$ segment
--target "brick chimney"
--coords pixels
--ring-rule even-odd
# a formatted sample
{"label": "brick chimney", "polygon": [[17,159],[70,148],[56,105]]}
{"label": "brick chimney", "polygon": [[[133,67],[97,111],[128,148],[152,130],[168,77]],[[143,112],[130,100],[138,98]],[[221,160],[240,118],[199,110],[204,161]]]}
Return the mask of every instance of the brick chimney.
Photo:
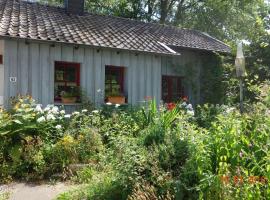
{"label": "brick chimney", "polygon": [[84,5],[85,1],[83,0],[64,0],[64,4],[66,9],[66,12],[70,14],[81,15],[83,15],[84,11]]}

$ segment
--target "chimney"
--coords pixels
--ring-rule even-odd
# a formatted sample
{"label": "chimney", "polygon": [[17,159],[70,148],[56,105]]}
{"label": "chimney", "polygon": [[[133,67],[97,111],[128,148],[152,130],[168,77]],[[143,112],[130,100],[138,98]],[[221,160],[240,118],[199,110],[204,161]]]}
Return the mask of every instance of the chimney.
{"label": "chimney", "polygon": [[64,0],[65,8],[67,13],[72,14],[79,15],[83,15],[84,11],[84,0]]}

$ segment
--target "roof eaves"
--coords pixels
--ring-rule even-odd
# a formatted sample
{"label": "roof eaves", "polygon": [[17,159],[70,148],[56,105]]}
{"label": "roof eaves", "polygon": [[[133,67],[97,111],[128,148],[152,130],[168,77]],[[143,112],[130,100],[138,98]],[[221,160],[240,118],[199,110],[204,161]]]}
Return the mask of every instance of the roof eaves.
{"label": "roof eaves", "polygon": [[168,45],[170,48],[175,49],[175,51],[182,49],[183,51],[184,49],[189,50],[199,51],[210,52],[225,53],[230,53],[230,51],[220,50],[209,48],[202,48],[194,47],[184,46]]}
{"label": "roof eaves", "polygon": [[88,47],[105,49],[118,50],[129,51],[137,53],[147,53],[151,54],[160,55],[175,56],[180,55],[180,54],[176,52],[176,54],[168,51],[166,54],[166,52],[162,52],[146,51],[141,50],[124,48],[112,47],[98,45],[94,45],[81,43],[76,43],[59,41],[51,40],[36,39],[30,38],[26,38],[14,36],[7,36],[0,35],[0,39],[5,39],[29,41],[33,41],[41,43],[62,44],[75,45],[79,45]]}
{"label": "roof eaves", "polygon": [[165,48],[166,49],[173,54],[181,55],[181,54],[175,51],[165,44],[161,42],[156,42]]}

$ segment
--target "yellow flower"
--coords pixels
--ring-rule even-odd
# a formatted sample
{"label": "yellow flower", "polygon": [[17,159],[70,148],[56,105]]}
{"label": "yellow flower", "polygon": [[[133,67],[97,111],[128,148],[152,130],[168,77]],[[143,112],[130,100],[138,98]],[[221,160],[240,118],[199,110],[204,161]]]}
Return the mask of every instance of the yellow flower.
{"label": "yellow flower", "polygon": [[20,107],[20,103],[16,103],[14,107],[14,109],[15,111],[19,109]]}
{"label": "yellow flower", "polygon": [[78,141],[79,139],[80,141],[84,139],[84,137],[81,133],[78,137]]}
{"label": "yellow flower", "polygon": [[68,145],[74,144],[75,142],[75,141],[73,137],[69,135],[67,135],[63,137],[61,141],[61,144],[65,146]]}

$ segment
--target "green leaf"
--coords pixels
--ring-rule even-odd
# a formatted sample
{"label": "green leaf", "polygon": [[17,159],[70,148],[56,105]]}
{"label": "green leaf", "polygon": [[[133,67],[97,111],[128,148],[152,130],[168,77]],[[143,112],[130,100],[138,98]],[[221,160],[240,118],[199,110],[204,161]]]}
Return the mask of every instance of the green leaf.
{"label": "green leaf", "polygon": [[10,131],[3,131],[5,132],[0,132],[0,135],[3,136],[4,136],[10,133]]}
{"label": "green leaf", "polygon": [[17,120],[13,120],[13,122],[14,122],[21,125],[23,124],[21,121]]}

